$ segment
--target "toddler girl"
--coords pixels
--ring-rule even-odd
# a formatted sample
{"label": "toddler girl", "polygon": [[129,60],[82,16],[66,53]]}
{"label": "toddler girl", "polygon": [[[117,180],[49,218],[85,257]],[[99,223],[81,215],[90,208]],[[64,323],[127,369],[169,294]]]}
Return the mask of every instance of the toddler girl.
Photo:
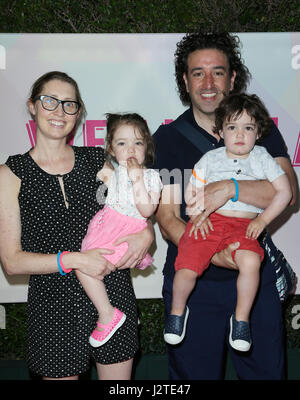
{"label": "toddler girl", "polygon": [[[117,239],[142,230],[147,226],[147,220],[154,212],[158,204],[162,187],[159,174],[151,169],[146,169],[146,165],[151,163],[154,155],[154,147],[151,135],[146,122],[142,117],[135,114],[107,114],[107,129],[106,144],[107,160],[103,168],[97,175],[98,179],[104,182],[108,190],[105,206],[91,219],[85,238],[82,243],[82,251],[95,248],[102,248],[113,250],[113,254],[102,255],[113,264],[117,264],[129,248],[126,242],[116,245]],[[94,347],[98,347],[107,342],[121,325],[125,322],[126,316],[122,311],[112,306],[107,295],[104,283],[78,271],[77,276],[97,310],[99,316],[96,329],[92,333],[89,339],[90,344]],[[147,253],[137,267],[143,269],[152,264],[153,258]]]}

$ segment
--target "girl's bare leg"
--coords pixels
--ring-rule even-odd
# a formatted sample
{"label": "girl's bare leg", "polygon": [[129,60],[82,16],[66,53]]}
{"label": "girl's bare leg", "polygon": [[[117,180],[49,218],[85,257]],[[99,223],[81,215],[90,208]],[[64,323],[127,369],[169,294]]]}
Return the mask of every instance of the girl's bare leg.
{"label": "girl's bare leg", "polygon": [[[89,276],[78,271],[76,271],[77,278],[79,279],[86,293],[93,303],[98,312],[99,318],[99,322],[105,325],[110,323],[113,317],[114,312],[114,308],[111,304],[108,297],[105,286],[103,282]],[[100,328],[96,328],[100,330]]]}
{"label": "girl's bare leg", "polygon": [[259,284],[260,276],[260,256],[256,253],[251,251],[245,250],[237,250],[235,258],[239,271],[237,282],[237,302],[235,316],[237,321],[244,321],[248,322],[250,313],[256,296]]}

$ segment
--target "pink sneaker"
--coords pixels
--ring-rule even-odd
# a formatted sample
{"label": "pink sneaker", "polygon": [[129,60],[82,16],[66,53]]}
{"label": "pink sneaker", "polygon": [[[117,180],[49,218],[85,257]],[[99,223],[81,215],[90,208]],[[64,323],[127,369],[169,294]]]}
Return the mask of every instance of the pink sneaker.
{"label": "pink sneaker", "polygon": [[145,270],[147,267],[151,266],[154,260],[151,256],[147,253],[143,260],[135,267],[141,270]]}
{"label": "pink sneaker", "polygon": [[114,315],[110,323],[106,325],[97,322],[98,327],[103,329],[103,331],[99,331],[95,329],[92,333],[89,339],[89,343],[90,343],[92,347],[99,347],[106,343],[122,325],[125,321],[126,319],[126,315],[121,311],[116,308],[115,307]]}

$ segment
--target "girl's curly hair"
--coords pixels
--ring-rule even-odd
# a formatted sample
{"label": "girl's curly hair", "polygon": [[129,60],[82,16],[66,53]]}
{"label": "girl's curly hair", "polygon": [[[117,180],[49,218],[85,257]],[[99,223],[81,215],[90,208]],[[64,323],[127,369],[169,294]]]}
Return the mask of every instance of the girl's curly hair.
{"label": "girl's curly hair", "polygon": [[240,39],[236,36],[229,33],[190,33],[185,35],[181,41],[177,43],[177,48],[175,54],[175,74],[179,95],[181,100],[184,105],[190,105],[191,103],[190,97],[186,90],[185,83],[183,77],[184,73],[187,74],[188,70],[188,66],[187,62],[189,54],[197,50],[208,49],[216,49],[222,52],[227,56],[230,76],[234,70],[236,74],[232,93],[239,93],[245,91],[251,78],[251,75],[242,58],[241,59],[240,45],[241,47]]}
{"label": "girl's curly hair", "polygon": [[109,161],[111,157],[110,152],[112,147],[112,143],[114,135],[116,131],[119,127],[123,125],[127,125],[131,126],[139,132],[144,140],[146,147],[146,149],[144,165],[148,167],[152,165],[154,160],[154,142],[146,120],[137,113],[106,113],[107,122],[106,127],[107,127],[106,144],[106,156]]}

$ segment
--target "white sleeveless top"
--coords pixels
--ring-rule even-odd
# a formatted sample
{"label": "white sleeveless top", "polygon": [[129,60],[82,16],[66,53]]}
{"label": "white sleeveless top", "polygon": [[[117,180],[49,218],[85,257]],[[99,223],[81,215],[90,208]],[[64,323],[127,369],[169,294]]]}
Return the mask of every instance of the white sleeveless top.
{"label": "white sleeveless top", "polygon": [[[108,183],[108,193],[105,204],[110,207],[119,212],[126,215],[137,218],[146,220],[147,218],[143,217],[135,206],[132,184],[128,176],[127,168],[119,165],[116,165]],[[152,169],[143,169],[144,182],[147,192],[153,191],[154,192],[161,192],[163,186],[158,172]]]}

